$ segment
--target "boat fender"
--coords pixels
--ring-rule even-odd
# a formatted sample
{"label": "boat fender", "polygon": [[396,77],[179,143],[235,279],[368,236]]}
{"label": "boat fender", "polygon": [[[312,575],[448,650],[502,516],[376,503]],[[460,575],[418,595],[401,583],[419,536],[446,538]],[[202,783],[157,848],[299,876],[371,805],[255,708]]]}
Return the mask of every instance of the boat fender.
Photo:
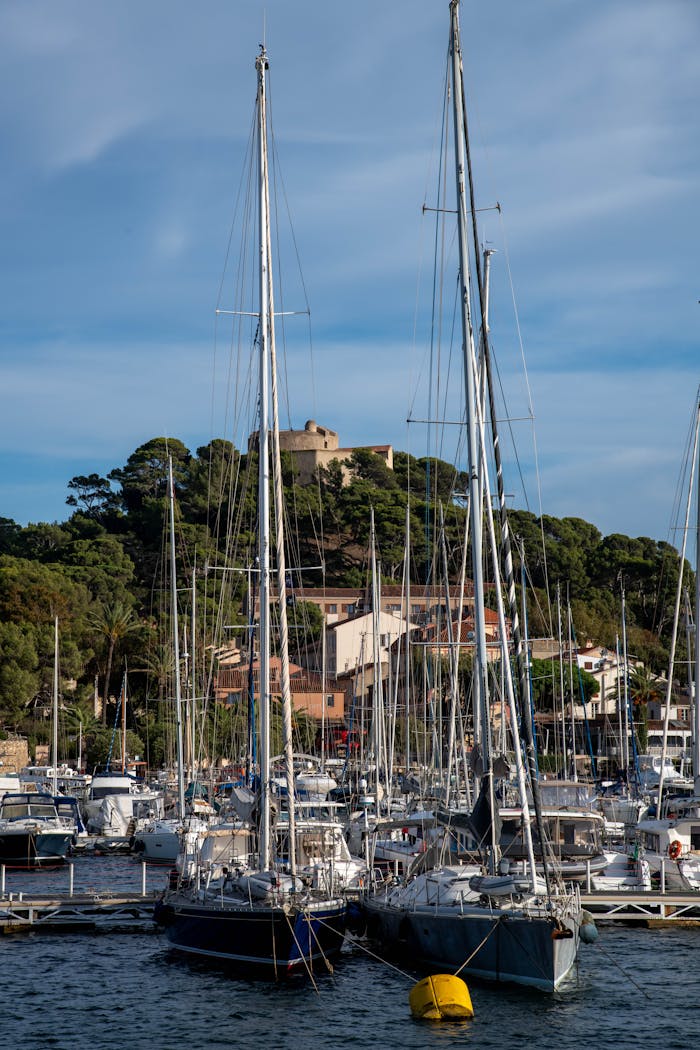
{"label": "boat fender", "polygon": [[680,857],[682,850],[682,845],[680,841],[676,839],[671,842],[668,847],[668,854],[670,859],[674,861]]}
{"label": "boat fender", "polygon": [[579,928],[579,936],[582,943],[589,944],[593,944],[598,938],[598,931],[590,911],[582,910]]}

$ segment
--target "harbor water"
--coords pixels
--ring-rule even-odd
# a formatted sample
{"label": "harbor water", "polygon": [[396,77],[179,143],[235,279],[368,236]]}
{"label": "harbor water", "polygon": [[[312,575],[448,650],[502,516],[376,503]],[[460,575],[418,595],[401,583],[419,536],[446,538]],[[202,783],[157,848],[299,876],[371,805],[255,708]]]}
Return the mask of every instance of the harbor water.
{"label": "harbor water", "polygon": [[[371,956],[357,944],[349,943],[331,974],[318,975],[315,985],[305,980],[280,985],[234,977],[223,968],[181,958],[171,951],[162,935],[154,932],[106,933],[20,933],[0,937],[3,1046],[64,1050],[121,1050],[130,1045],[155,1050],[214,1050],[261,1045],[288,1050],[340,1047],[433,1048],[472,1047],[476,1050],[507,1050],[525,1045],[544,1050],[590,1047],[596,1050],[672,1050],[690,1045],[700,1037],[700,928],[634,929],[604,926],[595,945],[581,945],[579,967],[563,989],[553,995],[470,983],[475,1019],[456,1023],[417,1022],[409,1016],[408,991],[421,974],[412,971],[407,959],[400,970]],[[129,857],[85,858],[75,860],[74,889],[116,889],[141,891],[141,865]],[[46,873],[7,873],[7,889],[26,894],[68,890],[66,871]],[[167,875],[162,869],[148,868],[148,890],[162,886]]]}

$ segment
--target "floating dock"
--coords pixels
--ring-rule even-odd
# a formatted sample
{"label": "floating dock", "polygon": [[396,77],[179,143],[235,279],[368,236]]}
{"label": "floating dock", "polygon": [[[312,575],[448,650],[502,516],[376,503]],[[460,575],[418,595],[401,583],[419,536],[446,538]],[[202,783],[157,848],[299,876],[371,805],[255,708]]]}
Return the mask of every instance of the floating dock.
{"label": "floating dock", "polygon": [[35,895],[12,894],[0,898],[0,932],[7,934],[42,930],[46,931],[125,932],[130,930],[141,932],[155,928],[152,917],[157,893],[142,895],[115,892],[92,892],[90,893]]}
{"label": "floating dock", "polygon": [[691,892],[686,893],[669,891],[662,892],[661,891],[637,891],[593,892],[581,893],[581,905],[593,914],[596,923],[619,923],[631,925],[660,926],[700,926],[700,894]]}
{"label": "floating dock", "polygon": [[0,933],[7,934],[41,930],[50,931],[82,930],[86,932],[122,932],[130,930],[141,932],[155,928],[152,917],[155,902],[161,891],[147,891],[147,866],[142,861],[140,893],[137,889],[74,889],[74,864],[70,860],[66,866],[68,878],[68,891],[62,892],[25,890],[12,892],[8,888],[6,867],[0,864]]}

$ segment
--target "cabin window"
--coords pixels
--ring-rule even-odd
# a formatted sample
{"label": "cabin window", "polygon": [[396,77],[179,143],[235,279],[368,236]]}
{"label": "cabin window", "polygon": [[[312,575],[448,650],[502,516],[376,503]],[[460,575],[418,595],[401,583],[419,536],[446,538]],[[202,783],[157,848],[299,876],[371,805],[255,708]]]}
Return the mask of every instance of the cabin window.
{"label": "cabin window", "polygon": [[96,800],[111,795],[116,795],[129,794],[129,786],[116,784],[108,786],[96,787],[93,785],[91,791],[92,798]]}
{"label": "cabin window", "polygon": [[25,804],[4,804],[2,808],[2,819],[15,819],[28,817],[29,813],[29,807]]}
{"label": "cabin window", "polygon": [[700,826],[696,825],[691,825],[690,834],[690,849],[694,851],[700,851]]}
{"label": "cabin window", "polygon": [[572,823],[562,823],[561,827],[562,831],[562,838],[565,845],[574,845],[575,841],[575,825]]}

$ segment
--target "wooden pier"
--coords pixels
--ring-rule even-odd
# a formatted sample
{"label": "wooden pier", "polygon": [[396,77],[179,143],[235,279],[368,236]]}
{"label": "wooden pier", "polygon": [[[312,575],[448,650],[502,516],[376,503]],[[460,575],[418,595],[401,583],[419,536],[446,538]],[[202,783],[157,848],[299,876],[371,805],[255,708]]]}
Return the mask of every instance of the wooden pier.
{"label": "wooden pier", "polygon": [[651,927],[668,926],[700,926],[700,894],[668,891],[650,891],[581,892],[581,905],[592,914],[596,923],[618,923]]}

